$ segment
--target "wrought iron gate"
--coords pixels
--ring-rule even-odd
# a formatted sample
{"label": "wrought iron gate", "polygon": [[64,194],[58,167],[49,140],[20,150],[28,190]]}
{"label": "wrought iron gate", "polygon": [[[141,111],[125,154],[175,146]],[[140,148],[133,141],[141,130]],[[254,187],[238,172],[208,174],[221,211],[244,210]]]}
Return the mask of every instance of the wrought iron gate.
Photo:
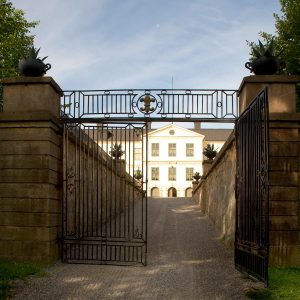
{"label": "wrought iron gate", "polygon": [[269,213],[268,163],[268,107],[267,90],[265,89],[259,94],[237,120],[235,128],[236,132],[237,162],[236,195],[236,225],[235,248],[235,264],[237,268],[251,275],[268,284],[268,275]]}
{"label": "wrought iron gate", "polygon": [[70,119],[64,119],[64,160],[63,221],[63,261],[71,263],[84,263],[130,265],[141,264],[146,266],[147,240],[147,180],[147,127],[145,123],[72,123]]}
{"label": "wrought iron gate", "polygon": [[61,119],[64,124],[64,158],[63,220],[63,239],[62,256],[64,261],[75,263],[118,264],[124,265],[133,264],[146,264],[147,240],[147,122],[157,121],[161,122],[171,121],[192,122],[197,121],[216,122],[233,122],[238,114],[237,90],[208,90],[128,89],[126,90],[102,90],[64,91],[61,101],[62,112]]}

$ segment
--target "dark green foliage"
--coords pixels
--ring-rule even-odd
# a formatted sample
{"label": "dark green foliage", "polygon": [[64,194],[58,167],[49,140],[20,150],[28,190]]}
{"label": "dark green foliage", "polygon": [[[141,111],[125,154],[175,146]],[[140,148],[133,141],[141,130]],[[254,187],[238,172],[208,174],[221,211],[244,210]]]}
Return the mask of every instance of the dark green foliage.
{"label": "dark green foliage", "polygon": [[199,172],[195,172],[193,176],[193,177],[197,182],[201,177],[201,176]]}
{"label": "dark green foliage", "polygon": [[33,46],[31,47],[30,47],[27,57],[24,58],[37,59],[41,61],[43,61],[49,56],[47,56],[43,58],[39,58],[38,56],[40,49],[41,48],[37,49]]}
{"label": "dark green foliage", "polygon": [[245,292],[248,298],[255,299],[259,299],[263,300],[272,299],[287,299],[300,300],[300,268],[278,268],[271,267],[269,270],[269,287],[265,289],[259,289],[255,290],[251,289]]}
{"label": "dark green foliage", "polygon": [[[262,37],[265,44],[270,43],[273,39],[273,46],[274,54],[275,52],[278,56],[279,52],[281,60],[285,62],[285,67],[282,73],[289,75],[300,75],[300,0],[280,0],[282,15],[274,14],[275,22],[275,29],[276,27],[275,36],[265,32],[261,32],[260,35]],[[298,84],[297,91],[297,99],[296,103],[297,111],[300,111],[300,87]],[[257,48],[259,45],[253,42],[247,42],[250,47],[250,57],[254,58],[253,57],[253,47]]]}
{"label": "dark green foliage", "polygon": [[207,144],[207,145],[204,149],[203,154],[209,159],[213,159],[217,154],[217,149],[214,148],[214,144]]}
{"label": "dark green foliage", "polygon": [[36,274],[41,272],[41,267],[35,264],[31,263],[26,263],[6,262],[0,262],[0,300],[5,299],[8,293],[11,286],[11,281],[15,279],[22,279],[27,276],[30,275]]}
{"label": "dark green foliage", "polygon": [[13,7],[11,2],[7,0],[0,0],[0,14],[1,18],[0,25],[0,110],[2,110],[2,92],[1,80],[5,78],[18,76],[17,66],[20,59],[24,57],[28,56],[29,50],[33,45],[34,36],[30,34],[30,30],[36,26],[39,22],[29,22],[25,19],[23,11]]}
{"label": "dark green foliage", "polygon": [[138,169],[134,175],[134,178],[138,180],[142,179],[143,176],[141,170]]}
{"label": "dark green foliage", "polygon": [[253,42],[247,42],[250,47],[251,50],[250,55],[251,56],[250,59],[251,60],[259,58],[263,56],[271,57],[272,56],[278,56],[278,54],[275,54],[274,47],[274,38],[272,37],[271,39],[264,44],[259,40],[258,39],[258,44],[256,44]]}
{"label": "dark green foliage", "polygon": [[122,145],[120,144],[115,143],[111,148],[111,151],[108,153],[112,154],[110,155],[117,159],[120,159],[122,155],[126,152],[122,150]]}

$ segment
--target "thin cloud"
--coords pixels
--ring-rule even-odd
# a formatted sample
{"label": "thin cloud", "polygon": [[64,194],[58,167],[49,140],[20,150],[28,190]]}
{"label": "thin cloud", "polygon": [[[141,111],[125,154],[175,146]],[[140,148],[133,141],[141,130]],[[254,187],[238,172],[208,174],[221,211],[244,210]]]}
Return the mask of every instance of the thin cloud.
{"label": "thin cloud", "polygon": [[[173,1],[119,0],[60,1],[56,0],[48,1],[46,8],[43,1],[34,0],[28,1],[12,0],[14,6],[26,10],[28,19],[42,21],[34,32],[36,36],[36,45],[42,48],[41,55],[48,55],[52,68],[48,73],[65,89],[89,89],[171,87],[171,77],[174,77],[175,87],[186,88],[237,88],[243,76],[250,74],[243,66],[248,58],[248,49],[244,40],[256,40],[260,30],[274,32],[273,12],[277,7],[266,0],[241,1],[221,0],[212,1],[180,0]],[[270,10],[268,17],[262,17],[262,11]]]}

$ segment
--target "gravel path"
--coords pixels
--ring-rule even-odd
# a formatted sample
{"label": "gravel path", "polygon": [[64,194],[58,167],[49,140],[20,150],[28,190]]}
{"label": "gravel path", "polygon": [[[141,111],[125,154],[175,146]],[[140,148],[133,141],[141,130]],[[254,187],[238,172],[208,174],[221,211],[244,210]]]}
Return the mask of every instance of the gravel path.
{"label": "gravel path", "polygon": [[32,278],[24,284],[19,284],[15,289],[16,293],[14,299],[56,299],[186,299],[246,299],[243,292],[246,287],[258,285],[243,277],[239,272],[234,269],[232,257],[218,240],[206,216],[201,213],[198,206],[192,203],[190,198],[150,198],[148,202],[149,213],[148,220],[148,265],[144,267],[127,267],[111,266],[58,264],[50,268],[47,275],[39,278]]}

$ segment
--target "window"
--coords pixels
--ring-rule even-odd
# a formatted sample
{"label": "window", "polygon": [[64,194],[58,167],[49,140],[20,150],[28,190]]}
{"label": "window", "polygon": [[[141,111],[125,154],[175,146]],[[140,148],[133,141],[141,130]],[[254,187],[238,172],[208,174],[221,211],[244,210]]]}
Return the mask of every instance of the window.
{"label": "window", "polygon": [[169,143],[168,146],[168,153],[169,157],[175,157],[176,155],[176,144],[174,143]]}
{"label": "window", "polygon": [[134,160],[142,160],[142,148],[135,148],[134,151]]}
{"label": "window", "polygon": [[159,168],[157,167],[152,167],[151,170],[151,179],[154,180],[159,180]]}
{"label": "window", "polygon": [[152,152],[151,150],[152,156],[159,156],[159,143],[153,143],[151,144],[152,148]]}
{"label": "window", "polygon": [[194,168],[186,168],[186,181],[188,181],[193,180],[194,170]]}
{"label": "window", "polygon": [[174,167],[169,167],[168,173],[168,177],[169,181],[175,181],[176,179],[176,168]]}
{"label": "window", "polygon": [[194,144],[192,143],[187,143],[186,146],[186,157],[193,157],[194,155]]}

